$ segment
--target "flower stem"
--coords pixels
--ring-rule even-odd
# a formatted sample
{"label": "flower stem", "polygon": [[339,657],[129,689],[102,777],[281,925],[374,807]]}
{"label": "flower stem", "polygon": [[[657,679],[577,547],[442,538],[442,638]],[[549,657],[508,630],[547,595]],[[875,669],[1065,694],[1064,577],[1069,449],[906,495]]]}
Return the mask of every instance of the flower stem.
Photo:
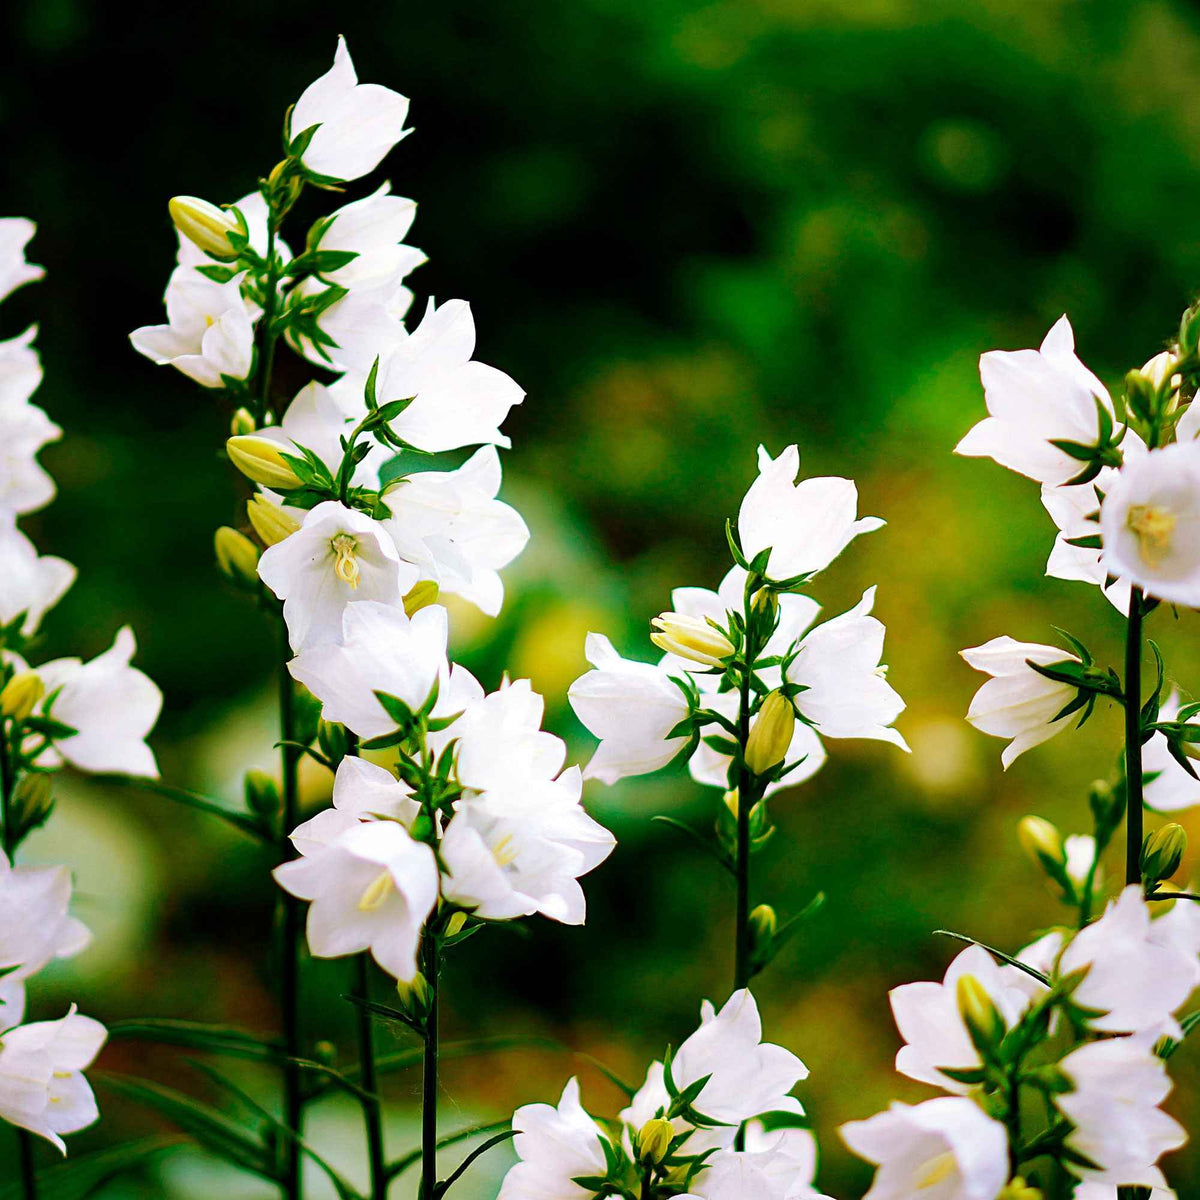
{"label": "flower stem", "polygon": [[280,215],[271,210],[268,215],[267,266],[266,285],[261,323],[262,335],[262,350],[260,366],[259,391],[256,408],[256,425],[260,428],[264,425],[270,402],[270,389],[277,336],[272,328],[276,314],[279,274],[276,250],[276,236]]}
{"label": "flower stem", "polygon": [[1141,707],[1141,674],[1143,595],[1141,588],[1133,587],[1130,596],[1126,638],[1124,699],[1125,721],[1126,791],[1126,884],[1141,884],[1140,860],[1143,837],[1143,785]]}
{"label": "flower stem", "polygon": [[422,970],[429,988],[428,1012],[425,1020],[422,1089],[422,1168],[420,1200],[434,1200],[437,1178],[436,1158],[438,1131],[437,1117],[439,1049],[438,1005],[439,1001],[439,978],[441,963],[440,943],[436,934],[426,932],[422,948]]}
{"label": "flower stem", "polygon": [[[386,1200],[388,1179],[385,1160],[381,1102],[378,1092],[373,1035],[373,1017],[366,1007],[358,1005],[357,1010],[361,1089],[371,1097],[362,1099],[369,1158],[370,1200]],[[364,953],[357,956],[355,994],[363,1001],[370,1001],[370,964],[368,955]]]}

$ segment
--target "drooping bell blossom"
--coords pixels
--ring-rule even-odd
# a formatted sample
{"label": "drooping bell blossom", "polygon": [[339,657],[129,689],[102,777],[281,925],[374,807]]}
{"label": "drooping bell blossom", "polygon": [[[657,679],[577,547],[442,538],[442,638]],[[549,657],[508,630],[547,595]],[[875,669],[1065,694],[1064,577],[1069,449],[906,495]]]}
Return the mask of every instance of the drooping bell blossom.
{"label": "drooping bell blossom", "polygon": [[457,470],[416,472],[386,492],[384,500],[393,515],[384,522],[402,558],[419,566],[423,577],[435,580],[442,592],[457,595],[476,605],[489,617],[499,614],[505,591],[499,572],[521,553],[529,538],[529,530],[517,510],[496,499],[501,482],[501,467],[495,446],[483,446]]}
{"label": "drooping bell blossom", "polygon": [[1077,933],[1061,955],[1060,968],[1064,975],[1088,967],[1087,974],[1072,994],[1073,1002],[1098,1014],[1087,1019],[1091,1028],[1102,1033],[1137,1033],[1162,1027],[1166,1032],[1179,1031],[1174,1014],[1200,982],[1200,961],[1193,954],[1181,953],[1177,945],[1156,928],[1138,885],[1130,885],[1110,904],[1101,918]]}
{"label": "drooping bell blossom", "polygon": [[[364,384],[376,359],[385,357],[407,337],[403,321],[412,301],[412,293],[405,285],[389,281],[374,285],[355,288],[323,308],[316,319],[321,337],[313,338],[301,325],[293,324],[284,332],[288,343],[310,362],[325,368],[348,372],[346,376],[331,386],[331,392],[348,416],[356,420],[365,414]],[[328,293],[328,286],[315,276],[309,276],[295,288],[293,294],[297,299],[319,297]]]}
{"label": "drooping bell blossom", "polygon": [[75,579],[76,569],[62,558],[51,556],[39,556],[32,542],[17,528],[15,516],[0,509],[0,626],[6,626],[24,613],[21,634],[31,636],[36,630],[44,614],[57,603]]}
{"label": "drooping bell blossom", "polygon": [[[1155,902],[1155,913],[1151,928],[1151,935],[1156,944],[1165,946],[1184,956],[1195,958],[1200,956],[1200,905],[1193,901],[1179,900],[1171,902]],[[1189,885],[1179,890],[1190,892],[1196,892],[1195,886]]]}
{"label": "drooping bell blossom", "polygon": [[25,404],[39,387],[43,377],[39,354],[34,345],[38,330],[36,325],[31,325],[20,335],[0,342],[0,409]]}
{"label": "drooping bell blossom", "polygon": [[1036,672],[1028,665],[1029,661],[1045,666],[1069,661],[1078,662],[1078,657],[1057,647],[1020,642],[1002,635],[978,647],[963,650],[959,653],[970,666],[991,676],[974,695],[966,719],[983,733],[1011,740],[1000,757],[1005,770],[1021,754],[1069,727],[1070,717],[1054,718],[1077,696],[1077,689],[1070,685],[1052,680]]}
{"label": "drooping bell blossom", "polygon": [[389,283],[396,284],[427,260],[425,254],[414,247],[402,244],[417,212],[414,200],[392,195],[390,182],[385,182],[372,194],[343,206],[321,221],[319,236],[310,248],[316,251],[353,253],[357,256],[344,266],[321,272],[322,277],[331,283],[347,288],[372,287]]}
{"label": "drooping bell blossom", "polygon": [[7,1030],[0,1038],[0,1117],[51,1142],[65,1155],[66,1147],[61,1136],[76,1132],[92,1124],[99,1116],[92,1090],[82,1072],[91,1065],[106,1040],[107,1032],[101,1022],[78,1014],[73,1004],[66,1016],[58,1020],[23,1025]]}
{"label": "drooping bell blossom", "polygon": [[18,514],[33,512],[45,506],[55,497],[56,489],[53,479],[37,461],[36,456],[43,446],[61,437],[61,429],[51,421],[43,410],[35,405],[24,403],[0,407],[0,504],[5,510]]}
{"label": "drooping bell blossom", "polygon": [[1,218],[0,223],[0,302],[24,284],[42,279],[45,273],[44,268],[26,261],[26,246],[36,232],[36,224],[25,218]]}
{"label": "drooping bell blossom", "polygon": [[423,924],[438,899],[439,869],[431,847],[413,839],[400,823],[387,819],[357,823],[340,834],[319,853],[306,855],[278,866],[272,874],[281,887],[294,896],[310,901],[306,929],[309,948],[315,957],[331,958],[369,950],[379,966],[402,982],[411,981],[417,972],[417,953]]}
{"label": "drooping bell blossom", "polygon": [[379,84],[360,84],[344,38],[339,37],[332,68],[308,86],[293,107],[289,120],[289,137],[294,139],[315,125],[317,129],[300,158],[307,171],[318,179],[340,182],[355,180],[375,169],[396,143],[409,132],[404,127],[409,105],[407,98]]}
{"label": "drooping bell blossom", "polygon": [[906,751],[910,749],[901,734],[890,726],[906,705],[886,680],[886,667],[880,665],[885,631],[883,624],[871,615],[876,588],[868,588],[856,607],[813,628],[801,640],[795,657],[786,670],[787,681],[805,687],[794,699],[798,711],[823,737],[846,738],[868,738],[887,741]]}
{"label": "drooping bell blossom", "polygon": [[961,1097],[940,1097],[912,1107],[895,1101],[889,1109],[866,1120],[847,1123],[838,1130],[851,1151],[879,1168],[864,1200],[910,1200],[919,1194],[942,1200],[995,1200],[1008,1179],[1008,1133],[1002,1124],[986,1115],[972,1100]]}
{"label": "drooping bell blossom", "polygon": [[399,607],[405,594],[420,577],[414,565],[402,562],[383,525],[359,510],[352,509],[336,501],[325,501],[310,510],[299,531],[263,551],[258,564],[259,577],[283,603],[283,612],[292,648],[296,653],[341,637],[343,613],[351,602],[375,602]]}
{"label": "drooping bell blossom", "polygon": [[1156,1164],[1162,1155],[1183,1145],[1188,1138],[1184,1129],[1158,1107],[1173,1087],[1163,1060],[1153,1053],[1154,1034],[1131,1037],[1110,1038],[1086,1043],[1065,1056],[1058,1065],[1075,1089],[1055,1096],[1056,1105],[1075,1127],[1064,1143],[1101,1169],[1093,1170],[1067,1158],[1068,1168],[1082,1178],[1112,1186],[1131,1185],[1165,1188],[1165,1181]]}
{"label": "drooping bell blossom", "polygon": [[[412,402],[390,425],[401,439],[422,450],[435,453],[481,444],[509,447],[511,441],[499,430],[510,409],[523,401],[524,392],[507,374],[472,358],[475,347],[475,326],[469,305],[463,300],[449,300],[435,307],[431,300],[419,325],[408,335],[388,347],[376,345],[369,358],[330,389],[350,416],[362,406],[363,379],[377,354],[381,356],[376,382],[376,395],[380,404],[412,397]],[[358,293],[352,292],[342,304]]]}
{"label": "drooping bell blossom", "polygon": [[512,1144],[519,1161],[505,1174],[497,1200],[587,1200],[596,1193],[573,1182],[575,1178],[603,1176],[607,1173],[607,1162],[601,1141],[601,1130],[581,1105],[578,1081],[573,1076],[566,1085],[556,1108],[547,1104],[522,1105],[513,1115],[512,1128],[517,1132]]}
{"label": "drooping bell blossom", "polygon": [[[1165,735],[1156,732],[1144,745],[1142,752],[1144,773],[1148,776],[1154,775],[1144,784],[1144,797],[1146,805],[1159,812],[1177,812],[1200,804],[1200,781],[1188,773],[1171,755]],[[1160,706],[1159,720],[1165,722],[1176,720],[1181,705],[1178,690],[1172,690]]]}
{"label": "drooping bell blossom", "polygon": [[814,477],[795,481],[801,464],[798,448],[791,444],[774,461],[762,445],[758,450],[759,475],[742,499],[737,526],[742,553],[749,561],[766,548],[772,549],[765,572],[773,579],[780,580],[821,571],[833,561],[857,535],[881,528],[885,522],[875,517],[857,518],[858,491],[853,480],[837,477]]}
{"label": "drooping bell blossom", "polygon": [[572,683],[567,696],[578,719],[601,741],[584,772],[584,778],[597,778],[609,785],[624,777],[652,772],[668,764],[686,744],[687,738],[667,735],[690,714],[687,698],[664,667],[621,658],[605,635],[588,633],[584,652],[593,669]]}
{"label": "drooping bell blossom", "polygon": [[135,349],[159,365],[171,364],[205,388],[223,388],[226,378],[243,381],[250,374],[254,353],[254,315],[241,294],[242,274],[223,284],[213,281],[191,268],[181,267],[172,272],[165,295],[168,323],[164,325],[141,327],[129,335]]}
{"label": "drooping bell blossom", "polygon": [[371,601],[349,603],[343,612],[341,641],[319,643],[303,650],[288,664],[291,675],[323,703],[325,719],[345,725],[364,740],[381,736],[396,729],[396,721],[389,716],[376,697],[376,691],[399,698],[415,711],[425,703],[437,679],[446,673],[447,612],[442,606],[431,605],[408,617],[402,607]]}
{"label": "drooping bell blossom", "polygon": [[79,770],[96,773],[116,773],[158,778],[156,758],[146,742],[162,708],[162,693],[144,673],[130,665],[137,644],[130,627],[119,629],[111,648],[85,664],[76,658],[58,659],[35,668],[45,687],[46,699],[38,711],[76,732],[54,738],[52,745],[37,761],[40,766],[56,766],[63,760]]}
{"label": "drooping bell blossom", "polygon": [[965,456],[989,457],[1001,465],[1044,484],[1061,485],[1078,475],[1085,464],[1050,443],[1065,440],[1095,446],[1100,434],[1098,403],[1112,416],[1113,404],[1103,384],[1080,362],[1075,353],[1073,331],[1065,315],[1050,329],[1038,350],[992,351],[980,356],[980,371],[989,416],[974,426],[959,443],[954,452]]}
{"label": "drooping bell blossom", "polygon": [[[1081,1181],[1077,1185],[1073,1194],[1074,1200],[1121,1200],[1118,1185],[1091,1181]],[[1166,1186],[1150,1188],[1147,1200],[1178,1200],[1176,1192]]]}
{"label": "drooping bell blossom", "polygon": [[1200,606],[1200,443],[1191,441],[1170,445],[1127,460],[1106,495],[1101,511],[1102,567],[1107,572],[1124,578],[1158,599],[1191,607]]}
{"label": "drooping bell blossom", "polygon": [[[705,1166],[689,1185],[689,1191],[678,1200],[759,1200],[826,1200],[812,1185],[812,1170],[804,1163],[798,1163],[786,1148],[787,1142],[778,1147],[751,1149],[748,1144],[746,1151],[720,1150],[705,1161]],[[804,1135],[805,1130],[786,1130],[781,1133]]]}
{"label": "drooping bell blossom", "polygon": [[1013,969],[1000,968],[991,955],[978,946],[970,946],[954,958],[941,983],[920,981],[892,988],[889,998],[895,1023],[905,1043],[896,1056],[896,1071],[909,1077],[964,1096],[972,1089],[943,1073],[940,1068],[967,1069],[981,1067],[982,1061],[960,1013],[957,998],[958,981],[965,976],[973,976],[990,998],[1006,1029],[1013,1028],[1029,1004],[1029,994],[1012,980]]}

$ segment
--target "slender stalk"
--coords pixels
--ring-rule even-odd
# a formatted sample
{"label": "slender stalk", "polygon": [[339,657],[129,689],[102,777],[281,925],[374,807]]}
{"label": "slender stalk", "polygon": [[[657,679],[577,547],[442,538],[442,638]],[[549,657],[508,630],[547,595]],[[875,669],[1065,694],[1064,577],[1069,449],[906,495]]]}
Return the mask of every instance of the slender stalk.
{"label": "slender stalk", "polygon": [[[381,1102],[378,1093],[372,1015],[364,1006],[356,1006],[357,1012],[361,1087],[370,1098],[361,1098],[366,1129],[369,1162],[370,1200],[386,1200],[388,1180],[385,1157]],[[370,1001],[370,966],[368,954],[364,953],[357,956],[355,993],[361,1000]]]}
{"label": "slender stalk", "polygon": [[750,934],[749,923],[750,841],[751,775],[745,764],[744,755],[749,736],[750,708],[749,660],[740,681],[739,724],[739,740],[743,755],[739,776],[737,815],[736,893],[734,991],[746,987],[750,978]]}
{"label": "slender stalk", "polygon": [[1133,587],[1131,591],[1126,636],[1124,697],[1125,718],[1126,790],[1126,884],[1141,884],[1140,856],[1143,838],[1143,785],[1141,707],[1141,675],[1143,596],[1141,588]]}
{"label": "slender stalk", "polygon": [[439,1049],[439,978],[441,963],[441,951],[437,935],[426,932],[422,948],[422,967],[429,989],[429,1006],[425,1024],[422,1087],[422,1170],[420,1200],[434,1200],[437,1183],[437,1166],[436,1161],[438,1130],[437,1120]]}
{"label": "slender stalk", "polygon": [[260,366],[260,386],[256,408],[256,425],[261,428],[265,422],[270,403],[270,390],[276,341],[277,337],[272,328],[276,314],[279,277],[276,247],[279,216],[274,212],[269,212],[268,220],[266,291],[261,321],[262,337],[262,360]]}

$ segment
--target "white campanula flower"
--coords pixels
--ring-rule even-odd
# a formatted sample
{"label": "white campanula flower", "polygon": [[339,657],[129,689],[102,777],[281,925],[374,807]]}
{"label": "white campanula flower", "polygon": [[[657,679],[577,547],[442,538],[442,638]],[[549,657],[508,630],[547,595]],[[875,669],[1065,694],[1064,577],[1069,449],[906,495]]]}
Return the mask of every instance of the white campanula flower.
{"label": "white campanula flower", "polygon": [[427,260],[424,252],[402,243],[415,218],[416,204],[413,200],[391,195],[391,183],[385,182],[372,194],[343,206],[317,224],[318,236],[310,242],[310,249],[316,251],[353,253],[356,257],[343,266],[321,272],[322,278],[333,284],[352,289],[398,283]]}
{"label": "white campanula flower", "polygon": [[0,300],[4,299],[18,288],[27,283],[37,281],[44,277],[45,270],[40,266],[26,261],[26,246],[36,232],[36,224],[25,218],[0,218]]}
{"label": "white campanula flower", "polygon": [[[1096,857],[1096,841],[1093,835],[1069,835],[1064,839],[1065,869],[1068,877],[1076,887],[1082,889],[1086,883],[1088,875],[1092,870]],[[1094,887],[1102,877],[1098,866],[1093,879]]]}
{"label": "white campanula flower", "polygon": [[67,1015],[59,1020],[22,1025],[8,1030],[0,1036],[0,1117],[51,1142],[65,1155],[66,1148],[61,1135],[74,1133],[92,1124],[99,1116],[92,1090],[82,1072],[91,1065],[108,1035],[101,1022],[78,1014],[73,1004]]}
{"label": "white campanula flower", "polygon": [[438,900],[439,870],[431,847],[413,839],[400,823],[386,819],[354,823],[317,854],[308,854],[276,867],[273,874],[278,884],[295,897],[310,901],[306,930],[310,950],[316,957],[337,957],[369,950],[379,966],[402,982],[411,981],[417,972],[417,954],[423,923]]}
{"label": "white campanula flower", "polygon": [[300,158],[307,171],[317,179],[341,182],[357,179],[373,170],[398,141],[408,132],[404,127],[409,105],[407,98],[381,85],[359,83],[345,40],[339,37],[332,68],[307,87],[294,106],[289,117],[289,138],[295,138],[316,125],[316,131]]}
{"label": "white campanula flower", "polygon": [[1008,1141],[1006,1127],[986,1115],[972,1100],[962,1097],[942,1097],[911,1106],[894,1101],[889,1109],[868,1119],[844,1124],[839,1133],[851,1151],[879,1168],[864,1200],[911,1200],[916,1195],[938,1200],[995,1200],[1009,1178]]}
{"label": "white campanula flower", "polygon": [[33,346],[38,331],[36,326],[30,326],[20,335],[0,342],[0,410],[10,406],[19,406],[28,401],[40,385],[43,373],[38,352]]}
{"label": "white campanula flower", "polygon": [[36,456],[43,446],[61,437],[61,429],[53,423],[42,409],[32,404],[0,405],[0,504],[5,510],[18,514],[30,513],[43,507],[53,499],[56,491],[53,479],[36,460]]}
{"label": "white campanula flower", "polygon": [[499,572],[521,553],[529,538],[529,530],[518,512],[496,498],[501,484],[501,466],[495,446],[483,446],[457,470],[415,472],[387,490],[384,500],[392,515],[384,523],[402,558],[419,566],[423,577],[435,580],[442,592],[457,595],[475,604],[485,615],[496,616],[503,604],[504,588]]}
{"label": "white campanula flower", "polygon": [[408,338],[402,321],[412,302],[412,292],[404,285],[389,281],[351,289],[337,299],[330,297],[328,285],[311,275],[294,288],[293,296],[296,300],[326,297],[332,300],[317,316],[318,335],[298,324],[289,325],[284,335],[291,346],[309,361],[319,366],[349,373],[332,386],[331,391],[347,415],[357,420],[365,413],[364,383],[376,359],[388,356],[394,348]]}
{"label": "white campanula flower", "polygon": [[[1154,902],[1155,915],[1151,927],[1152,939],[1158,944],[1167,946],[1183,956],[1195,958],[1200,957],[1200,904],[1186,899],[1169,902]],[[1196,888],[1190,885],[1180,890],[1194,892]]]}
{"label": "white campanula flower", "polygon": [[1167,446],[1127,460],[1106,495],[1100,516],[1103,547],[1101,562],[1104,570],[1143,588],[1149,596],[1190,607],[1200,606],[1200,443],[1192,441]]}
{"label": "white campanula flower", "polygon": [[1088,967],[1087,974],[1072,994],[1073,1002],[1098,1014],[1087,1019],[1092,1029],[1106,1033],[1136,1033],[1161,1027],[1168,1032],[1179,1032],[1173,1015],[1200,982],[1200,962],[1193,953],[1183,952],[1158,921],[1151,921],[1150,911],[1137,885],[1129,885],[1099,919],[1079,932],[1062,953],[1059,966],[1063,975]]}
{"label": "white campanula flower", "polygon": [[[1121,1200],[1119,1187],[1115,1184],[1091,1181],[1081,1181],[1077,1185],[1073,1194],[1074,1200]],[[1176,1192],[1165,1186],[1150,1188],[1147,1200],[1178,1200]]]}
{"label": "white campanula flower", "polygon": [[[944,1074],[940,1068],[969,1069],[983,1065],[960,1013],[957,998],[958,980],[971,975],[987,993],[1007,1029],[1015,1026],[1031,1000],[1028,991],[1016,984],[1014,968],[1000,968],[991,955],[978,946],[970,946],[959,954],[949,966],[941,983],[920,981],[892,988],[889,998],[895,1023],[905,1043],[896,1056],[897,1072],[964,1096],[972,1089]],[[1029,981],[1044,994],[1044,989],[1033,980]]]}
{"label": "white campanula flower", "polygon": [[0,510],[0,626],[6,626],[24,613],[20,632],[27,637],[35,632],[44,614],[57,603],[76,578],[76,569],[63,559],[52,556],[39,556],[32,542],[18,529],[13,515]]}
{"label": "white campanula flower", "polygon": [[284,602],[283,609],[291,646],[296,652],[341,638],[343,612],[351,602],[377,601],[386,605],[399,606],[405,593],[418,581],[417,568],[401,561],[392,541],[381,523],[336,501],[324,501],[309,511],[299,531],[265,550],[258,561],[259,578]]}
{"label": "white campanula flower", "polygon": [[1057,647],[1021,642],[1002,635],[978,647],[962,650],[961,657],[974,668],[993,677],[974,694],[966,719],[983,733],[1011,740],[1000,757],[1005,770],[1021,754],[1070,726],[1070,717],[1058,717],[1059,713],[1076,698],[1077,688],[1052,680],[1036,672],[1028,665],[1030,661],[1046,666],[1069,661],[1078,662],[1078,657]]}
{"label": "white campanula flower", "polygon": [[117,773],[158,778],[156,758],[146,742],[162,708],[162,693],[144,673],[129,664],[137,646],[132,630],[127,626],[118,631],[111,648],[85,664],[76,658],[58,659],[35,668],[45,687],[46,698],[38,711],[76,732],[55,737],[52,745],[38,760],[38,766],[55,766],[64,761],[84,772]]}
{"label": "white campanula flower", "polygon": [[370,601],[348,603],[343,612],[341,641],[321,643],[305,648],[289,664],[290,673],[323,703],[325,719],[345,725],[364,740],[388,734],[397,727],[375,696],[377,691],[399,698],[415,711],[425,703],[436,681],[446,674],[447,610],[433,604],[408,617],[401,607]]}
{"label": "white campanula flower", "polygon": [[1184,1129],[1158,1107],[1170,1092],[1172,1086],[1163,1060],[1153,1053],[1154,1034],[1136,1037],[1109,1038],[1084,1044],[1064,1057],[1058,1066],[1073,1085],[1073,1090],[1056,1096],[1054,1102],[1075,1127],[1066,1139],[1066,1145],[1098,1166],[1097,1171],[1066,1159],[1071,1170],[1082,1178],[1110,1186],[1131,1185],[1164,1188],[1166,1183],[1156,1164],[1162,1155],[1183,1145],[1188,1138]]}
{"label": "white campanula flower", "polygon": [[955,453],[973,457],[989,457],[1001,465],[1044,484],[1060,485],[1077,476],[1085,465],[1050,443],[1065,440],[1087,445],[1096,445],[1100,432],[1097,403],[1112,416],[1113,404],[1104,386],[1077,358],[1074,347],[1074,334],[1065,315],[1050,329],[1038,350],[992,351],[980,356],[980,371],[989,416],[974,426],[959,443]]}
{"label": "white campanula flower", "polygon": [[876,517],[857,518],[858,489],[852,480],[836,477],[815,477],[795,481],[801,464],[798,448],[791,444],[773,461],[763,446],[758,449],[759,475],[742,500],[737,525],[742,553],[750,561],[764,549],[771,548],[766,573],[776,581],[817,572],[828,566],[857,535],[881,528],[885,522]]}
{"label": "white campanula flower", "polygon": [[669,668],[622,658],[604,635],[588,633],[584,652],[593,669],[572,683],[567,694],[577,718],[601,741],[585,770],[584,778],[596,778],[611,784],[626,776],[648,773],[667,765],[686,744],[686,736],[667,736],[690,713],[685,693],[671,680]]}
{"label": "white campanula flower", "polygon": [[757,1133],[753,1122],[747,1129],[746,1151],[720,1150],[708,1159],[704,1168],[689,1185],[690,1190],[678,1200],[827,1200],[813,1185],[816,1163],[816,1141],[808,1130],[787,1128],[768,1134]]}
{"label": "white campanula flower", "polygon": [[512,1127],[517,1132],[512,1144],[520,1161],[509,1169],[502,1183],[498,1200],[588,1200],[595,1192],[572,1182],[575,1178],[603,1176],[607,1173],[607,1162],[601,1140],[601,1130],[581,1105],[577,1078],[568,1080],[557,1107],[544,1104],[530,1104],[517,1109],[513,1116]]}
{"label": "white campanula flower", "polygon": [[167,324],[139,328],[129,335],[135,349],[159,365],[171,364],[205,388],[225,387],[224,377],[243,381],[251,372],[254,354],[254,322],[255,316],[241,294],[242,274],[223,284],[213,281],[191,268],[181,267],[172,272],[166,292]]}
{"label": "white campanula flower", "polygon": [[[1143,747],[1143,768],[1148,780],[1144,786],[1144,797],[1146,805],[1159,812],[1177,812],[1200,804],[1200,781],[1187,772],[1171,755],[1166,737],[1161,733],[1154,733]],[[1181,706],[1178,690],[1172,690],[1162,702],[1158,719],[1164,722],[1175,721]]]}

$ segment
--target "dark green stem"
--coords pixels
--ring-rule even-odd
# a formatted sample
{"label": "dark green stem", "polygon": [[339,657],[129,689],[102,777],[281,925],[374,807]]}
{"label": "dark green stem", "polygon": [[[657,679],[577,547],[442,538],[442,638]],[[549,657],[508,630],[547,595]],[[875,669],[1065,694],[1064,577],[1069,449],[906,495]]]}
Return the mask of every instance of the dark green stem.
{"label": "dark green stem", "polygon": [[[362,1090],[366,1094],[362,1099],[368,1150],[370,1189],[370,1200],[386,1200],[388,1180],[384,1146],[381,1100],[378,1091],[373,1034],[373,1016],[365,1006],[357,1006],[358,1042]],[[357,955],[355,994],[363,1001],[370,1002],[370,962],[367,953]]]}
{"label": "dark green stem", "polygon": [[736,905],[734,991],[746,987],[750,979],[749,878],[750,870],[750,819],[752,777],[745,763],[745,749],[749,738],[750,716],[750,664],[748,660],[740,680],[739,714],[739,742],[742,753],[737,802]]}
{"label": "dark green stem", "polygon": [[422,1170],[420,1200],[435,1200],[437,1184],[437,1122],[439,1047],[439,978],[441,963],[441,950],[437,934],[427,930],[422,944],[422,969],[429,989],[428,1012],[425,1020],[422,1089]]}
{"label": "dark green stem", "polygon": [[262,335],[262,346],[259,379],[260,385],[256,410],[256,426],[262,428],[270,408],[270,389],[277,336],[272,327],[276,316],[279,275],[276,247],[276,238],[279,215],[272,211],[268,215],[266,290],[261,321]]}
{"label": "dark green stem", "polygon": [[1143,785],[1141,707],[1141,674],[1143,594],[1140,588],[1133,587],[1130,596],[1126,638],[1124,696],[1126,779],[1126,884],[1141,884],[1140,860],[1143,837]]}

